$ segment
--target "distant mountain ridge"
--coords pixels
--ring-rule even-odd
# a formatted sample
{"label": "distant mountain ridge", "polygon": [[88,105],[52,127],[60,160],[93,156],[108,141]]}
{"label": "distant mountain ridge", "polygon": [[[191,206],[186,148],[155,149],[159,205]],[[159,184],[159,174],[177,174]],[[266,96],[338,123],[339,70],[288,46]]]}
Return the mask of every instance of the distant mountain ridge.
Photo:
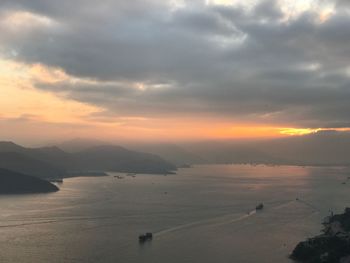
{"label": "distant mountain ridge", "polygon": [[56,147],[29,148],[23,147],[12,142],[0,142],[0,168],[5,168],[10,170],[27,174],[43,178],[61,178],[72,174],[95,171],[109,171],[139,173],[150,173],[159,174],[170,173],[177,169],[174,165],[158,156],[152,154],[132,151],[119,146],[104,145],[94,147],[78,152],[72,153],[68,153]]}
{"label": "distant mountain ridge", "polygon": [[117,171],[122,172],[145,173],[168,173],[177,169],[176,167],[171,163],[164,160],[160,157],[156,155],[147,153],[132,151],[120,146],[106,145],[93,147],[83,151],[72,154],[78,162],[78,167],[86,167],[90,170],[96,170]]}
{"label": "distant mountain ridge", "polygon": [[75,138],[71,140],[65,141],[57,144],[57,147],[61,149],[66,152],[75,153],[101,146],[113,146],[119,145],[133,151],[150,153],[159,156],[163,159],[167,161],[180,167],[187,164],[194,164],[207,163],[207,161],[202,158],[183,148],[178,145],[170,143],[144,143],[130,142],[110,143],[94,139]]}
{"label": "distant mountain ridge", "polygon": [[[132,149],[148,152],[158,155],[180,167],[185,164],[239,164],[243,163],[258,164],[291,165],[332,166],[350,166],[350,131],[345,131],[324,130],[306,135],[294,136],[288,136],[281,138],[263,139],[229,140],[216,140],[210,141],[178,143],[178,144],[154,142],[143,143],[131,142],[122,144]],[[98,140],[78,139],[73,140],[74,144],[86,149],[90,145],[94,145]]]}
{"label": "distant mountain ridge", "polygon": [[187,150],[182,147],[175,144],[167,143],[139,143],[139,144],[136,143],[132,144],[128,144],[127,147],[137,150],[139,150],[147,152],[158,155],[167,160],[175,164],[180,167],[189,164],[202,164],[209,162],[203,158],[198,154],[194,154],[191,150]]}
{"label": "distant mountain ridge", "polygon": [[95,147],[103,145],[113,145],[104,141],[92,139],[76,138],[62,142],[56,144],[57,147],[62,150],[69,153],[74,153],[79,152]]}
{"label": "distant mountain ridge", "polygon": [[193,153],[201,156],[205,159],[212,163],[248,163],[265,164],[288,165],[301,165],[324,166],[350,166],[350,132],[326,131],[321,131],[316,133],[312,134],[274,139],[268,139],[236,141],[231,140],[194,143],[187,146]]}
{"label": "distant mountain ridge", "polygon": [[94,174],[105,171],[115,171],[120,172],[162,174],[170,173],[176,169],[175,165],[190,164],[217,163],[221,164],[236,163],[287,165],[336,166],[350,166],[350,132],[321,131],[313,134],[273,139],[249,140],[234,141],[232,140],[190,143],[175,145],[167,143],[150,144],[139,144],[135,143],[128,146],[134,149],[149,151],[153,154],[130,150],[121,146],[104,144],[96,145],[98,141],[79,140],[73,141],[76,145],[71,150],[78,145],[81,150],[68,153],[56,146],[36,148],[26,148],[11,142],[0,142],[0,167],[10,170],[42,178],[59,178],[86,173]]}

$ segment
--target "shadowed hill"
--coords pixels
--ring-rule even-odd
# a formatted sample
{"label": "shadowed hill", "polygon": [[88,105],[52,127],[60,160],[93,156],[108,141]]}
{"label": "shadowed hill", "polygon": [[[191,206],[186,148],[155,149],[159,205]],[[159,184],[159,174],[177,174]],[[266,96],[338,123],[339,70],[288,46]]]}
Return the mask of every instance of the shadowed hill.
{"label": "shadowed hill", "polygon": [[75,161],[70,154],[65,152],[59,148],[54,146],[49,147],[33,148],[29,148],[23,147],[12,142],[0,142],[0,153],[10,153],[8,152],[17,153],[26,156],[30,158],[44,162],[51,165],[56,166],[64,170],[68,170],[73,169],[75,165]]}
{"label": "shadowed hill", "polygon": [[[178,166],[182,166],[186,164],[194,164],[207,163],[207,161],[175,144],[167,143],[145,143],[121,142],[120,145],[130,150],[141,152],[149,153],[160,156],[169,162]],[[66,141],[65,141],[56,145],[65,152],[76,153],[91,149],[92,148],[105,145],[116,145],[112,143],[108,143],[97,140],[91,139],[82,139],[78,138]]]}
{"label": "shadowed hill", "polygon": [[151,173],[160,174],[169,173],[177,169],[174,165],[164,160],[159,156],[147,153],[132,151],[119,146],[99,146],[75,153],[67,153],[57,147],[27,148],[17,145],[11,142],[0,142],[0,168],[4,168],[44,178],[57,178],[79,174],[84,174],[84,172],[110,171],[138,173]]}
{"label": "shadowed hill", "polygon": [[203,164],[208,162],[205,160],[199,156],[193,153],[192,154],[190,150],[186,150],[178,145],[167,143],[142,143],[136,144],[128,144],[127,147],[137,150],[147,152],[158,155],[174,164],[181,167],[187,164]]}
{"label": "shadowed hill", "polygon": [[118,146],[104,145],[106,146],[98,146],[73,154],[75,158],[78,162],[80,167],[84,167],[89,170],[94,170],[117,171],[123,172],[144,173],[168,173],[177,169],[175,166],[156,155],[128,150],[122,147]]}
{"label": "shadowed hill", "polygon": [[108,143],[98,140],[88,139],[80,138],[76,138],[74,139],[62,142],[58,144],[57,143],[57,147],[61,149],[66,152],[70,153],[74,153],[86,150],[90,148],[91,148],[103,145],[107,145]]}
{"label": "shadowed hill", "polygon": [[14,194],[37,193],[46,193],[58,191],[59,189],[53,184],[44,180],[31,176],[15,172],[0,168],[0,194]]}
{"label": "shadowed hill", "polygon": [[46,162],[33,158],[21,153],[15,152],[0,152],[0,168],[2,168],[21,173],[42,178],[63,178],[66,174],[65,170],[56,166],[50,164]]}

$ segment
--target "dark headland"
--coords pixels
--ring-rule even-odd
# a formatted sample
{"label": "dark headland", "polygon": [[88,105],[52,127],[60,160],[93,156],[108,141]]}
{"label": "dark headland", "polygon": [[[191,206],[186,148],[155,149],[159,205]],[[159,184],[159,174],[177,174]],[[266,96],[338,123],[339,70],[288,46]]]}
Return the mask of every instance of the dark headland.
{"label": "dark headland", "polygon": [[297,262],[306,263],[350,263],[350,208],[346,208],[343,214],[332,215],[325,219],[323,231],[323,234],[314,237],[301,242],[296,246],[291,255],[290,258]]}
{"label": "dark headland", "polygon": [[0,194],[15,194],[38,193],[44,193],[55,192],[59,190],[55,185],[47,181],[31,176],[15,172],[0,168]]}

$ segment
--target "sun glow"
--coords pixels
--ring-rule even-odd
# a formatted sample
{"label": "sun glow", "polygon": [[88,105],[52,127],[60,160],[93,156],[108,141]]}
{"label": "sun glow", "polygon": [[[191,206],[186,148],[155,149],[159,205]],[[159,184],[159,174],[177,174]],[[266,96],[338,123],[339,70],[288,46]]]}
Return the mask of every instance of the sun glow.
{"label": "sun glow", "polygon": [[279,128],[279,133],[283,135],[289,135],[293,136],[298,135],[305,135],[315,133],[319,131],[320,129],[301,128],[300,128]]}
{"label": "sun glow", "polygon": [[293,136],[304,135],[316,133],[320,131],[350,131],[350,128],[278,128],[280,134],[284,135]]}
{"label": "sun glow", "polygon": [[[48,136],[93,137],[97,134],[102,138],[110,139],[121,138],[135,140],[180,140],[227,139],[272,138],[287,136],[296,136],[310,134],[325,130],[350,131],[350,128],[300,128],[271,126],[254,123],[243,123],[239,121],[235,123],[208,117],[199,118],[195,116],[153,117],[138,115],[133,116],[103,113],[107,110],[67,98],[61,94],[38,89],[34,86],[37,82],[50,84],[80,81],[88,82],[93,80],[85,80],[74,78],[58,68],[49,67],[41,64],[30,65],[0,58],[0,125],[6,125],[6,129],[0,129],[0,136],[11,139],[15,136],[23,136],[23,130],[28,137],[42,133]],[[130,88],[135,88],[142,92],[146,92],[150,88],[167,88],[163,85],[149,87],[144,83],[137,83]]]}

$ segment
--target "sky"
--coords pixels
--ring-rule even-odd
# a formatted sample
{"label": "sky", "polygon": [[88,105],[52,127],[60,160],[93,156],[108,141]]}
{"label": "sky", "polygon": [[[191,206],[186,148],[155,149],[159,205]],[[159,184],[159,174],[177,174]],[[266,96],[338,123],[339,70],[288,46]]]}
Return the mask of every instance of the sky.
{"label": "sky", "polygon": [[131,1],[113,0],[29,0],[1,0],[0,8],[0,139],[27,142],[58,140],[78,137],[111,140],[187,140],[225,138],[258,138],[300,135],[322,130],[350,130],[350,2],[343,0],[249,0],[245,1],[231,0],[135,0]]}

